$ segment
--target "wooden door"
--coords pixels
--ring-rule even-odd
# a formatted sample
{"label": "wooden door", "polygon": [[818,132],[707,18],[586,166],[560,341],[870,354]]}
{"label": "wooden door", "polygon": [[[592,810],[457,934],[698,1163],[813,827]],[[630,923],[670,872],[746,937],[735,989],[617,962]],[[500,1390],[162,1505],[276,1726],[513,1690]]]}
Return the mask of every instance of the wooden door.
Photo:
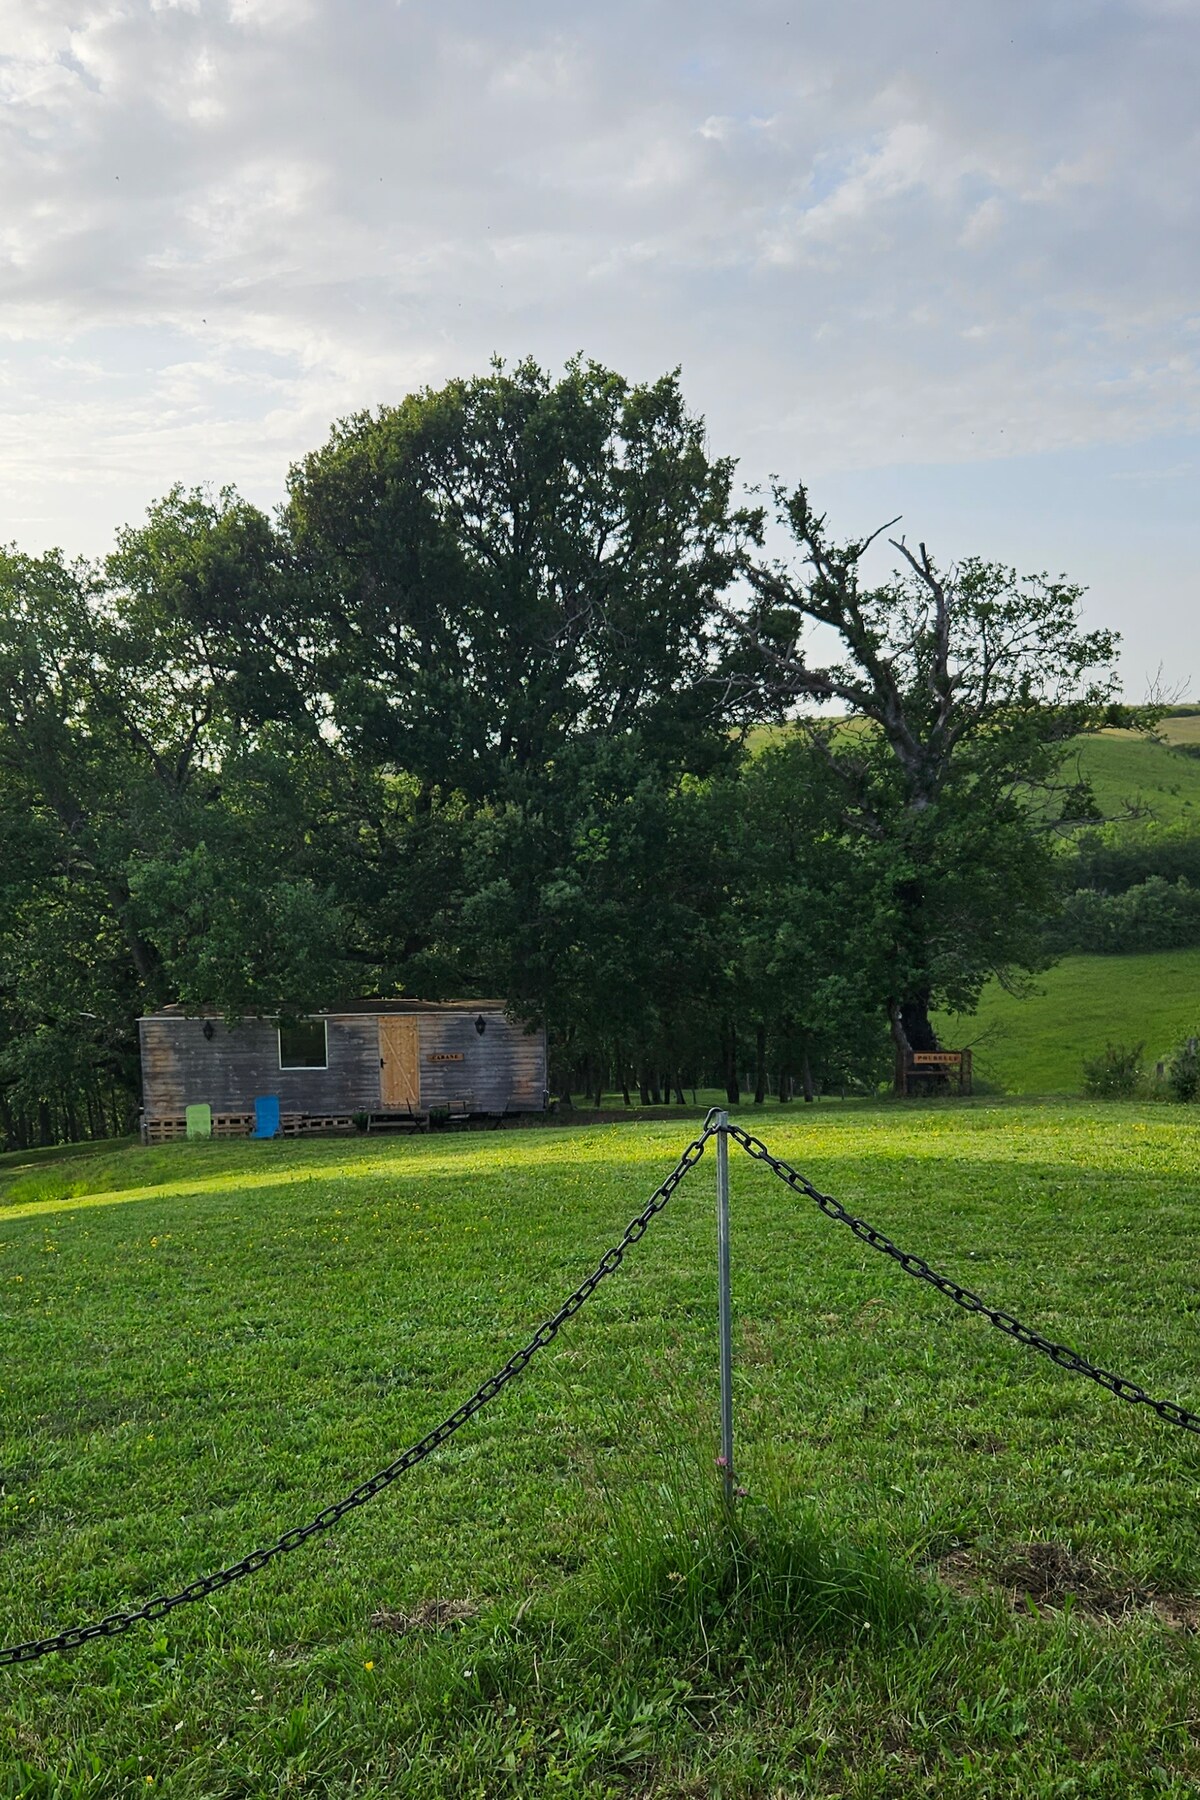
{"label": "wooden door", "polygon": [[400,1017],[379,1018],[380,1082],[381,1107],[385,1112],[420,1111],[419,1020],[415,1017]]}

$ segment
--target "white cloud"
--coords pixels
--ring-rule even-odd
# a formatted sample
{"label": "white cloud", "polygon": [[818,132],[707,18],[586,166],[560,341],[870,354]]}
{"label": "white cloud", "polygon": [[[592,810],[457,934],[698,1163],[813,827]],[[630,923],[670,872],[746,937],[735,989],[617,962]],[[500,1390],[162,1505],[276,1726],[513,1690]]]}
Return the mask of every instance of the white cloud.
{"label": "white cloud", "polygon": [[10,344],[0,435],[13,530],[91,548],[175,479],[237,480],[261,500],[279,496],[287,462],[321,440],[332,417],[484,365],[493,351],[554,362],[580,348],[642,378],[681,362],[691,402],[708,415],[713,445],[742,454],[750,475],[972,460],[1193,432],[1200,428],[1195,294],[1200,291],[1198,45],[1194,7],[1160,0],[915,5],[691,1],[568,9],[550,0],[405,0],[110,0],[0,0],[0,329]]}

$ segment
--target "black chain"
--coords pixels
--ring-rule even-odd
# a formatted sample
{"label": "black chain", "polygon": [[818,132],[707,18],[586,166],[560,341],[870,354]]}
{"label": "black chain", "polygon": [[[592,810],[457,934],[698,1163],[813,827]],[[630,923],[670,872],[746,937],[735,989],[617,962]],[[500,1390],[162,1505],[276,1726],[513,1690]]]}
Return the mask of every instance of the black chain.
{"label": "black chain", "polygon": [[827,1217],[847,1226],[859,1240],[892,1259],[907,1273],[935,1288],[965,1311],[978,1315],[1024,1346],[1045,1355],[1059,1367],[1086,1377],[1129,1404],[1147,1406],[1161,1419],[1191,1433],[1200,1434],[1200,1416],[1174,1402],[1153,1398],[1136,1383],[1099,1367],[1069,1347],[1050,1340],[1005,1311],[991,1307],[978,1294],[932,1268],[922,1257],[903,1251],[884,1234],[851,1213],[836,1200],[820,1192],[804,1176],[770,1152],[762,1141],[732,1123],[728,1133],[751,1157],[768,1165],[788,1186],[812,1200]]}
{"label": "black chain", "polygon": [[140,1623],[158,1620],[183,1605],[195,1602],[262,1568],[278,1556],[294,1550],[315,1535],[328,1531],[352,1510],[361,1507],[434,1452],[522,1372],[538,1351],[553,1341],[564,1324],[577,1313],[596,1288],[621,1265],[627,1250],[644,1235],[652,1219],[663,1209],[689,1169],[701,1159],[712,1130],[708,1127],[685,1150],[678,1163],[590,1274],[520,1349],[465,1402],[385,1467],[304,1524],[288,1530],[271,1546],[254,1550],[235,1563],[196,1580],[174,1594],[155,1597],[141,1607],[60,1631],[53,1636],[0,1648],[0,1666],[30,1662],[56,1652],[72,1649],[97,1638],[108,1638],[124,1634]]}

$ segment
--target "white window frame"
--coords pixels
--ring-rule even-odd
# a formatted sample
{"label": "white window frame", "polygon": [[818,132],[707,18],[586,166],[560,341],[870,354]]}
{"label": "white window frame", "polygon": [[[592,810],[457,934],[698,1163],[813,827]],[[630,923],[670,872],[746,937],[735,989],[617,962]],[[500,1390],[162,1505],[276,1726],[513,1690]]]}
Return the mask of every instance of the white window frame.
{"label": "white window frame", "polygon": [[283,1061],[282,1032],[284,1028],[277,1023],[277,1044],[280,1071],[297,1072],[327,1070],[329,1066],[328,1020],[324,1018],[298,1020],[300,1024],[311,1025],[319,1024],[322,1028],[324,1047],[324,1060],[320,1063],[310,1063],[288,1064]]}

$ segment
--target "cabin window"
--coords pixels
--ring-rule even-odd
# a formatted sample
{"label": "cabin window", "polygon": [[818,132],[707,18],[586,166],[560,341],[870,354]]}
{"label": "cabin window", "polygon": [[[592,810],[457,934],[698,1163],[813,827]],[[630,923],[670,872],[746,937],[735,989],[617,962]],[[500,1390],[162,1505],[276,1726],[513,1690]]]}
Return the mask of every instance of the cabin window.
{"label": "cabin window", "polygon": [[279,1065],[281,1069],[305,1069],[324,1068],[328,1067],[326,1028],[326,1020],[302,1020],[292,1024],[279,1026]]}

